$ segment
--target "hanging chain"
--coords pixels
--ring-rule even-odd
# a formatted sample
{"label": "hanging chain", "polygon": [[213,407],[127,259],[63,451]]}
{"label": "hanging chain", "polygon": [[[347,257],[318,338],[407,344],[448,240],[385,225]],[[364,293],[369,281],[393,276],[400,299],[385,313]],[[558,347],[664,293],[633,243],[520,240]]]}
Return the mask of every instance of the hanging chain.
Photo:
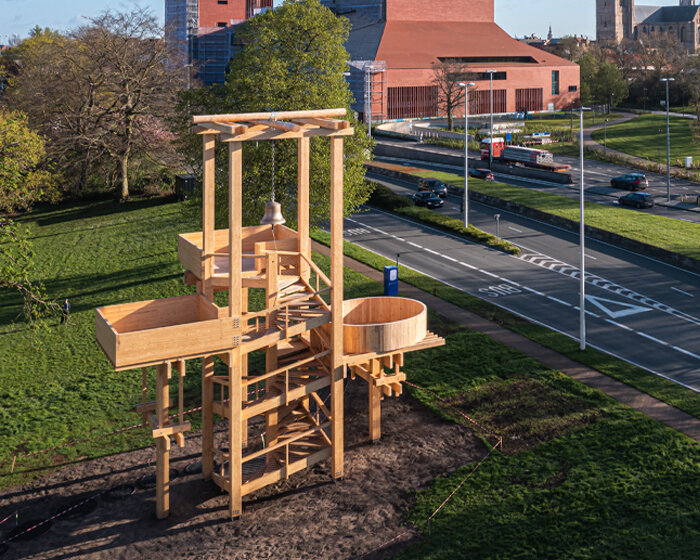
{"label": "hanging chain", "polygon": [[272,187],[271,201],[274,202],[275,200],[275,143],[276,142],[272,141],[272,166],[271,164],[272,179],[271,183]]}

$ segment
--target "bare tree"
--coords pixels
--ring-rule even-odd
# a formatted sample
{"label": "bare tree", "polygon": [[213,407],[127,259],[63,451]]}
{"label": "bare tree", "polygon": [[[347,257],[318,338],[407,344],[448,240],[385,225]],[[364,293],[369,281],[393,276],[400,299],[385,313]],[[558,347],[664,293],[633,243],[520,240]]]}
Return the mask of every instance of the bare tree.
{"label": "bare tree", "polygon": [[54,35],[39,43],[36,36],[29,40],[38,43],[31,48],[23,48],[20,72],[10,84],[8,102],[22,109],[29,115],[31,123],[52,140],[49,150],[66,177],[74,179],[79,188],[85,188],[90,177],[105,167],[105,160],[111,161],[118,173],[120,197],[125,200],[129,198],[129,167],[132,156],[137,152],[139,158],[170,159],[174,156],[171,137],[163,123],[174,111],[177,91],[183,88],[185,77],[181,69],[169,62],[174,57],[155,18],[149,11],[137,9],[126,13],[105,12],[66,37]]}
{"label": "bare tree", "polygon": [[445,112],[447,116],[449,130],[452,131],[454,127],[454,112],[464,101],[464,88],[459,86],[459,83],[465,81],[468,76],[468,72],[464,63],[447,60],[442,60],[433,64],[433,78],[432,83],[437,87],[438,93],[438,102],[439,108]]}

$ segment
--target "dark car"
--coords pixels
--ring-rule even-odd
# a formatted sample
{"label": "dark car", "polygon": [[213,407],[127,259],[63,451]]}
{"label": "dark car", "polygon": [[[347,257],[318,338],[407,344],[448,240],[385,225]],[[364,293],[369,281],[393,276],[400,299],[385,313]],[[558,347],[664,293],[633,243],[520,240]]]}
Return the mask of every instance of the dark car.
{"label": "dark car", "polygon": [[482,168],[471,168],[469,171],[470,178],[471,177],[482,179],[488,181],[494,181],[494,176],[492,172],[488,169]]}
{"label": "dark car", "polygon": [[648,184],[648,180],[643,174],[635,173],[625,174],[611,179],[610,183],[612,187],[629,189],[630,190],[641,190],[647,188]]}
{"label": "dark car", "polygon": [[447,195],[447,189],[446,185],[437,179],[431,178],[424,178],[419,180],[418,186],[419,190],[424,191],[430,191],[444,199]]}
{"label": "dark car", "polygon": [[430,191],[422,191],[413,195],[412,198],[414,205],[420,206],[424,206],[428,208],[436,208],[444,206],[444,201],[438,196],[434,193]]}
{"label": "dark car", "polygon": [[645,193],[629,193],[618,198],[619,205],[625,205],[632,206],[638,208],[646,207],[650,208],[654,206],[655,201],[651,194]]}

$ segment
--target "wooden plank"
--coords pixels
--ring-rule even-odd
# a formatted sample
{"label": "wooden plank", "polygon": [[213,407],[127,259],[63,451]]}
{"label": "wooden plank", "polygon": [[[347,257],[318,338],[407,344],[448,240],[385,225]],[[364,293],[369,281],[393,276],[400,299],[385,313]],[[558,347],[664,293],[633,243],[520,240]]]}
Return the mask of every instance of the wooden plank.
{"label": "wooden plank", "polygon": [[185,422],[177,424],[169,424],[163,427],[155,428],[151,430],[153,438],[159,438],[177,434],[191,430],[191,423],[189,422]]}
{"label": "wooden plank", "polygon": [[[229,497],[229,517],[233,519],[242,516],[242,495],[241,490],[243,482],[242,477],[242,445],[241,436],[242,414],[242,405],[243,399],[241,377],[241,350],[240,346],[230,352],[229,359],[230,363],[229,370],[229,394],[228,409],[229,429],[228,433],[229,447],[229,485],[228,489]],[[235,294],[235,299],[240,300],[240,291]]]}
{"label": "wooden plank", "polygon": [[256,130],[250,127],[247,133],[235,135],[220,134],[219,139],[223,142],[230,142],[234,141],[239,142],[255,140],[256,141],[277,140],[307,138],[326,137],[341,137],[354,135],[354,129],[350,128],[337,130],[331,130],[319,128],[303,128],[298,131],[285,131],[267,128],[267,130]]}
{"label": "wooden plank", "polygon": [[202,468],[202,472],[205,479],[211,478],[213,471],[213,451],[214,435],[213,412],[214,388],[212,378],[214,375],[214,356],[205,356],[202,361]]}
{"label": "wooden plank", "polygon": [[192,120],[193,124],[199,124],[215,122],[225,123],[232,122],[242,122],[258,120],[267,120],[271,119],[278,120],[289,120],[297,118],[332,118],[345,116],[348,111],[344,108],[337,108],[335,109],[313,110],[292,111],[253,113],[223,114],[219,115],[204,115],[194,116]]}
{"label": "wooden plank", "polygon": [[[212,255],[215,251],[214,235],[215,223],[215,135],[203,135],[203,243],[203,251],[205,255]],[[204,295],[213,300],[213,290],[211,284],[211,278],[213,274],[213,256],[208,256],[203,258],[202,277]]]}
{"label": "wooden plank", "polygon": [[201,278],[202,274],[202,249],[196,245],[182,235],[178,235],[178,258],[182,267],[194,274],[197,278]]}
{"label": "wooden plank", "polygon": [[95,336],[96,340],[109,360],[114,365],[116,365],[117,339],[117,335],[102,310],[106,308],[101,308],[95,309]]}
{"label": "wooden plank", "polygon": [[[156,515],[158,519],[163,519],[169,516],[170,489],[169,468],[170,438],[166,435],[157,438],[156,443]],[[168,381],[170,374],[170,362],[156,366],[156,419],[159,428],[164,428],[168,420],[168,404],[169,400]]]}
{"label": "wooden plank", "polygon": [[312,125],[320,127],[325,129],[336,130],[346,129],[350,127],[350,122],[342,120],[333,119],[315,118],[302,118],[300,119],[294,119],[294,123],[295,122],[302,124]]}
{"label": "wooden plank", "polygon": [[244,125],[233,125],[225,123],[217,122],[207,124],[208,129],[233,135],[241,134],[245,133],[248,129],[248,127]]}
{"label": "wooden plank", "polygon": [[242,282],[241,278],[242,248],[242,180],[243,173],[242,164],[243,145],[239,142],[229,143],[229,264],[229,317],[241,317],[241,300]]}
{"label": "wooden plank", "polygon": [[344,271],[343,252],[343,138],[331,138],[330,200],[331,236],[331,309],[332,313],[331,334],[331,357],[332,379],[331,389],[332,437],[333,444],[331,469],[333,478],[342,478],[344,474],[344,421],[343,414],[344,404],[343,397],[344,376],[343,317],[343,275]]}
{"label": "wooden plank", "polygon": [[[311,248],[309,222],[310,188],[310,140],[307,138],[302,138],[298,140],[298,177],[297,208],[298,214],[297,218],[299,243],[299,250],[307,259],[311,259]],[[305,259],[300,259],[300,277],[308,282],[310,275],[310,268]]]}
{"label": "wooden plank", "polygon": [[292,123],[269,119],[270,120],[253,120],[249,121],[255,124],[265,126],[273,129],[282,131],[287,132],[300,132],[302,129],[302,127],[296,124]]}
{"label": "wooden plank", "polygon": [[273,483],[281,480],[295,473],[305,469],[317,463],[328,459],[331,455],[331,448],[326,448],[317,452],[271,472],[267,472],[263,475],[250,481],[243,485],[242,492],[244,496]]}
{"label": "wooden plank", "polygon": [[371,441],[378,441],[381,437],[381,389],[377,387],[372,383],[368,383],[369,401],[369,433]]}
{"label": "wooden plank", "polygon": [[296,389],[289,390],[287,394],[280,394],[272,397],[266,396],[264,399],[246,407],[243,412],[245,418],[250,418],[264,413],[273,408],[277,408],[287,403],[300,398],[317,391],[330,385],[330,379],[325,376]]}

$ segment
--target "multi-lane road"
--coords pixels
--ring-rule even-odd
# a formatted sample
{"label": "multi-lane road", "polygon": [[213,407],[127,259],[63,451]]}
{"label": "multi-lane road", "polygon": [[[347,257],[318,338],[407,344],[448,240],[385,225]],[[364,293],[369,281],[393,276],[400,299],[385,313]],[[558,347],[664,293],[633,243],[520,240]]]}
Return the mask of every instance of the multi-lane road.
{"label": "multi-lane road", "polygon": [[[586,160],[584,170],[584,178],[586,190],[585,196],[587,201],[617,206],[617,199],[627,192],[610,186],[610,179],[625,173],[640,172],[633,169],[594,160]],[[571,165],[571,173],[573,182],[570,186],[525,179],[511,175],[496,174],[496,179],[501,182],[574,198],[579,196],[580,173],[579,158],[555,155],[555,161]],[[645,209],[640,211],[700,224],[700,207],[696,212],[657,204],[653,209]],[[405,151],[406,158],[386,158],[381,156],[376,159],[398,163],[404,163],[430,169],[441,170],[463,175],[463,165],[448,165],[431,163],[412,158],[410,151]],[[456,150],[394,139],[379,138],[377,143],[395,147],[409,147],[413,150],[448,154],[452,156],[461,155]],[[700,185],[681,179],[672,179],[671,184],[672,200],[677,201],[681,195],[700,196]],[[648,192],[653,195],[658,203],[664,203],[666,199],[666,176],[646,172],[649,182]],[[479,154],[471,153],[469,159],[476,159]]]}
{"label": "multi-lane road", "polygon": [[[573,233],[518,215],[484,205],[471,202],[471,223],[483,230],[500,235],[522,248],[522,255],[510,256],[377,210],[370,210],[347,218],[345,225],[346,239],[393,260],[398,256],[401,263],[463,291],[488,300],[519,315],[573,337],[579,336],[579,298],[578,237]],[[587,339],[589,344],[700,392],[700,276],[594,240],[588,240],[586,259],[586,294]],[[411,185],[399,181],[374,178],[402,194],[410,195],[414,190]],[[458,198],[449,196],[443,211],[456,217],[460,216]],[[498,225],[493,217],[500,214]]]}

